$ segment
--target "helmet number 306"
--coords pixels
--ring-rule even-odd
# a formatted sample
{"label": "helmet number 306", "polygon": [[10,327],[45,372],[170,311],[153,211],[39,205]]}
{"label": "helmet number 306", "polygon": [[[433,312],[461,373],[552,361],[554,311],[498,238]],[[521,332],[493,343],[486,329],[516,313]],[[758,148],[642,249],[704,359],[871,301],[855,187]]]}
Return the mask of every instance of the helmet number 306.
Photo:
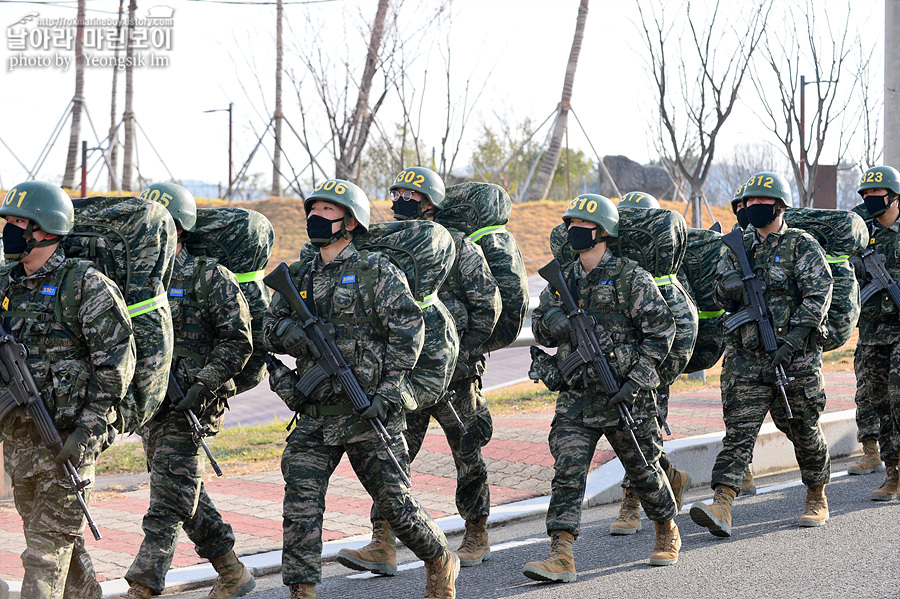
{"label": "helmet number 306", "polygon": [[[4,203],[6,205],[11,205],[15,199],[16,194],[18,190],[14,188],[7,193]],[[20,207],[28,191],[21,191],[17,202],[15,207]]]}
{"label": "helmet number 306", "polygon": [[596,201],[585,197],[573,199],[568,208],[571,209],[577,209],[584,210],[589,213],[594,213],[597,209],[598,205]]}
{"label": "helmet number 306", "polygon": [[325,191],[332,191],[336,194],[341,195],[345,193],[347,189],[345,184],[336,180],[328,180],[319,185],[315,190],[316,191],[324,190]]}

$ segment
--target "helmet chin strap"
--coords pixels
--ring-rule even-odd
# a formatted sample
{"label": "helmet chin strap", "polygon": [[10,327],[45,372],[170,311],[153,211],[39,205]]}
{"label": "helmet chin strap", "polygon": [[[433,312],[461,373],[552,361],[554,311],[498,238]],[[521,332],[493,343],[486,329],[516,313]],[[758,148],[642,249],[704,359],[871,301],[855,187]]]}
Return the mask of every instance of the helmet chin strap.
{"label": "helmet chin strap", "polygon": [[29,250],[37,248],[51,246],[56,244],[60,241],[57,237],[49,238],[39,241],[34,238],[33,233],[34,228],[31,220],[27,225],[23,236],[27,242],[27,246]]}

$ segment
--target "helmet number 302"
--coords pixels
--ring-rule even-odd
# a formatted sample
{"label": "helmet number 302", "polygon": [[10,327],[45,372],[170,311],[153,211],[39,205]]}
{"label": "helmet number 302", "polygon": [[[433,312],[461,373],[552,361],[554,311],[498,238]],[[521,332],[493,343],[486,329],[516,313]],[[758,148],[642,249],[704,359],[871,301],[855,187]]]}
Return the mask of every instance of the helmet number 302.
{"label": "helmet number 302", "polygon": [[148,189],[141,197],[146,200],[157,202],[161,204],[165,207],[168,207],[170,202],[173,198],[173,196],[167,193],[161,192],[157,189]]}
{"label": "helmet number 302", "polygon": [[[18,190],[14,188],[7,193],[4,203],[6,205],[11,205],[15,199],[16,194]],[[15,207],[20,207],[28,191],[22,191],[17,193],[19,193],[19,197]]]}
{"label": "helmet number 302", "polygon": [[318,186],[315,191],[325,190],[323,191],[332,191],[336,194],[341,195],[345,193],[348,187],[343,183],[336,180],[327,180]]}
{"label": "helmet number 302", "polygon": [[425,181],[425,176],[412,170],[403,170],[397,177],[395,181],[397,183],[408,183],[420,188]]}
{"label": "helmet number 302", "polygon": [[573,199],[568,208],[571,209],[577,209],[584,210],[589,213],[594,213],[597,209],[598,205],[595,200],[583,197]]}

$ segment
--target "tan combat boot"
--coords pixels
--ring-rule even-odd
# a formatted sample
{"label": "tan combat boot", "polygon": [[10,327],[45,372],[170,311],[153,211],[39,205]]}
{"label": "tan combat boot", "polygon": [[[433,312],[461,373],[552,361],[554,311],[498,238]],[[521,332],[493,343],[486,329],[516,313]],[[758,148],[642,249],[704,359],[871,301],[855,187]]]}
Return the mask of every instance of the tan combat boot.
{"label": "tan combat boot", "polygon": [[824,485],[808,486],[805,504],[805,510],[799,522],[799,526],[804,527],[816,527],[823,526],[829,518],[829,513],[827,500],[824,493]]}
{"label": "tan combat boot", "polygon": [[487,517],[483,517],[476,520],[466,521],[465,526],[465,534],[459,548],[456,553],[460,561],[461,566],[465,567],[477,565],[483,561],[489,559],[491,554],[488,535],[486,528]]}
{"label": "tan combat boot", "polygon": [[675,564],[678,560],[678,556],[682,543],[679,531],[674,520],[660,521],[655,522],[656,528],[656,543],[650,557],[649,564],[655,566],[663,566]]}
{"label": "tan combat boot", "polygon": [[290,599],[316,599],[316,584],[293,584],[289,585],[290,595]]}
{"label": "tan combat boot", "polygon": [[211,562],[217,573],[218,577],[208,596],[211,599],[227,599],[244,596],[256,587],[256,583],[254,578],[232,550],[225,555],[212,559]]}
{"label": "tan combat boot", "polygon": [[757,494],[757,490],[754,479],[749,465],[745,471],[739,495],[742,496],[751,496]]}
{"label": "tan combat boot", "polygon": [[397,559],[395,534],[386,520],[379,519],[373,521],[372,539],[370,543],[358,550],[346,549],[341,549],[337,555],[338,562],[347,567],[356,570],[367,571],[378,574],[392,576],[397,573]]}
{"label": "tan combat boot", "polygon": [[680,511],[683,504],[683,497],[686,490],[690,488],[693,479],[687,471],[675,469],[671,464],[666,472],[666,475],[673,493],[677,510]]}
{"label": "tan combat boot", "polygon": [[855,475],[862,475],[885,470],[880,457],[877,440],[871,439],[863,442],[863,455],[858,462],[848,467],[848,474]]}
{"label": "tan combat boot", "polygon": [[623,497],[620,506],[618,517],[610,526],[610,535],[628,535],[633,534],[642,530],[642,525],[640,511],[640,502],[633,488],[623,488]]}
{"label": "tan combat boot", "polygon": [[576,578],[576,572],[574,563],[573,548],[574,536],[566,531],[550,531],[551,541],[550,555],[542,562],[530,562],[525,565],[522,573],[528,578],[539,581],[562,582],[574,582]]}
{"label": "tan combat boot", "polygon": [[425,562],[426,580],[425,599],[455,599],[456,595],[455,588],[455,582],[460,572],[460,560],[456,555],[448,550],[445,550],[444,554],[435,560]]}
{"label": "tan combat boot", "polygon": [[123,595],[116,595],[111,599],[149,599],[153,594],[150,588],[144,586],[137,583],[131,582],[128,591]]}
{"label": "tan combat boot", "polygon": [[736,493],[732,488],[724,485],[716,485],[713,505],[707,506],[700,502],[695,502],[691,508],[690,513],[691,519],[699,525],[708,528],[713,535],[721,537],[731,537],[731,509]]}
{"label": "tan combat boot", "polygon": [[882,485],[872,493],[871,497],[873,501],[889,501],[898,498],[898,483],[900,483],[900,471],[898,471],[898,462],[886,467],[886,477]]}

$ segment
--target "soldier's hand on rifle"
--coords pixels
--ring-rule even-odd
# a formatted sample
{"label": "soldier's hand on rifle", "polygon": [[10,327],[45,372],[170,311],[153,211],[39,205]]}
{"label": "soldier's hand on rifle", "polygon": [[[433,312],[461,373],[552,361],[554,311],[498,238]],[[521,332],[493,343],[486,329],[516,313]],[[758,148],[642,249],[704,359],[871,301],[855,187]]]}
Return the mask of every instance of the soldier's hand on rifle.
{"label": "soldier's hand on rifle", "polygon": [[572,326],[568,317],[563,311],[557,308],[552,308],[544,315],[544,323],[550,336],[560,342],[568,340],[572,330]]}
{"label": "soldier's hand on rifle", "polygon": [[71,460],[72,464],[76,466],[81,462],[84,452],[86,442],[89,436],[87,429],[81,427],[77,427],[67,438],[59,454],[55,458],[56,463],[61,465],[67,460]]}
{"label": "soldier's hand on rifle", "polygon": [[387,416],[388,412],[388,404],[386,399],[382,395],[376,394],[370,399],[371,405],[361,413],[360,417],[364,419],[371,419],[376,418],[383,422]]}
{"label": "soldier's hand on rifle", "polygon": [[275,335],[279,337],[286,352],[295,357],[300,354],[308,354],[314,359],[319,359],[321,356],[318,350],[307,334],[302,325],[294,320],[284,319],[278,326],[275,331]]}
{"label": "soldier's hand on rifle", "polygon": [[175,411],[195,410],[201,404],[201,396],[207,389],[205,385],[198,381],[192,385],[183,398],[178,404],[173,407]]}
{"label": "soldier's hand on rifle", "polygon": [[773,357],[773,366],[777,367],[780,366],[785,367],[789,365],[792,359],[793,354],[795,350],[790,344],[784,343],[776,352]]}
{"label": "soldier's hand on rifle", "polygon": [[737,301],[743,301],[746,295],[743,279],[741,274],[735,271],[731,271],[723,276],[720,283],[721,289],[724,295]]}
{"label": "soldier's hand on rifle", "polygon": [[616,404],[623,403],[626,407],[631,408],[634,403],[635,396],[639,388],[639,385],[631,379],[626,379],[618,391],[610,400],[610,405],[615,406]]}

